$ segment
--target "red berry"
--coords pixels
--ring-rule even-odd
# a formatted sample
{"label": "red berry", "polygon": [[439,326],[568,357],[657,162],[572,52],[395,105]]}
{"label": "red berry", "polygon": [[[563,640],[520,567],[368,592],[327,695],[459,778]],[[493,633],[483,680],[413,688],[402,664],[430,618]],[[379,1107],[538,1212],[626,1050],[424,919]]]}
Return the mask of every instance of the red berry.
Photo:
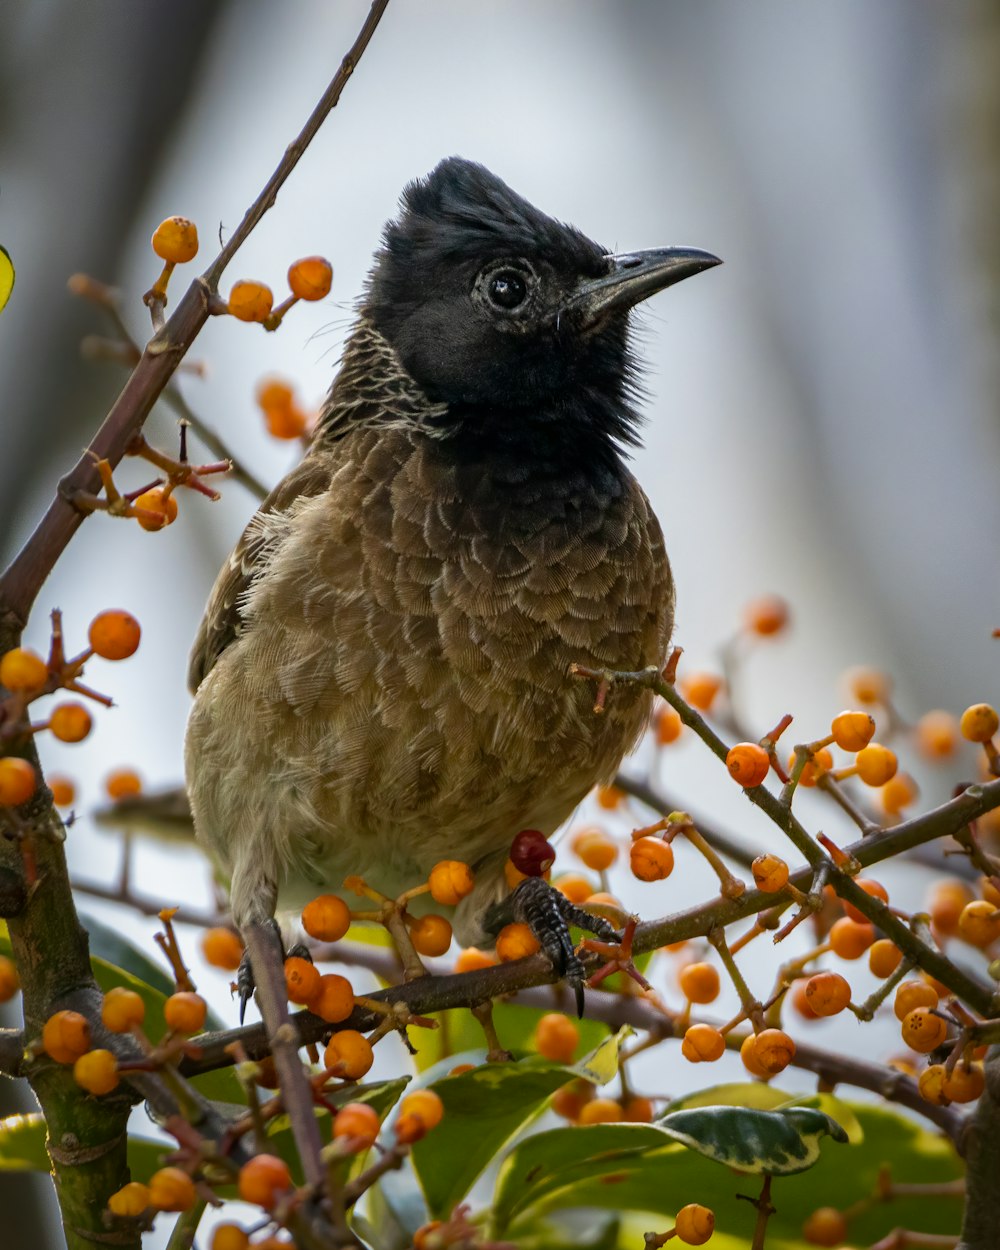
{"label": "red berry", "polygon": [[526,876],[542,877],[555,860],[555,850],[544,834],[537,830],[523,830],[516,835],[511,845],[510,860],[518,870]]}

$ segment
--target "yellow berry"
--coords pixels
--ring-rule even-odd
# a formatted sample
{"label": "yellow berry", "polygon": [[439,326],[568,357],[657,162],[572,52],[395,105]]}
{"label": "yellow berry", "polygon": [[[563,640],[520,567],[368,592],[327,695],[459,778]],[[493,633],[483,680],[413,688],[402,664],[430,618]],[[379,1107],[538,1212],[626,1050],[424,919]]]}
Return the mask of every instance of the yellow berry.
{"label": "yellow berry", "polygon": [[744,623],[748,631],[763,637],[773,636],[781,632],[788,624],[790,612],[787,602],[777,595],[763,595],[751,601],[744,610]]}
{"label": "yellow berry", "polygon": [[700,1023],[689,1026],[685,1033],[681,1047],[683,1056],[691,1062],[713,1062],[719,1059],[725,1051],[725,1038],[720,1031],[707,1024]]}
{"label": "yellow berry", "polygon": [[844,1010],[850,1001],[851,989],[845,978],[834,972],[823,972],[815,975],[806,982],[804,994],[810,1009],[818,1016],[832,1016]]}
{"label": "yellow berry", "polygon": [[947,1105],[950,1100],[945,1091],[946,1070],[944,1064],[932,1064],[922,1071],[918,1079],[918,1092],[925,1101],[933,1105]]}
{"label": "yellow berry", "polygon": [[284,965],[284,972],[287,996],[290,1002],[299,1005],[310,1005],[318,994],[320,989],[320,972],[311,961],[300,956],[293,956],[286,959]]}
{"label": "yellow berry", "polygon": [[565,1119],[576,1122],[584,1106],[595,1098],[595,1088],[589,1081],[578,1079],[570,1082],[556,1091],[552,1098],[551,1105],[553,1111]]}
{"label": "yellow berry", "polygon": [[[803,767],[798,784],[807,787],[815,786],[820,775],[833,768],[833,756],[826,748],[821,748],[815,752],[811,760],[807,761]],[[788,767],[789,773],[795,767],[796,757],[794,753],[788,758]]]}
{"label": "yellow berry", "polygon": [[598,806],[606,810],[614,810],[619,807],[625,798],[624,792],[613,786],[598,786],[595,791],[595,796]]}
{"label": "yellow berry", "polygon": [[963,712],[960,722],[960,729],[963,737],[970,741],[981,743],[988,741],[996,734],[1000,723],[996,710],[990,704],[980,703],[969,707]]}
{"label": "yellow berry", "polygon": [[112,987],[103,997],[101,1016],[104,1026],[113,1033],[125,1033],[135,1026],[140,1026],[143,1022],[145,1014],[145,1005],[142,998],[135,992],[122,987]]}
{"label": "yellow berry", "polygon": [[203,1029],[207,1013],[207,1005],[204,999],[194,992],[185,991],[175,993],[166,999],[163,1010],[167,1027],[174,1032],[189,1035],[197,1033]]}
{"label": "yellow berry", "polygon": [[595,891],[595,885],[585,877],[579,874],[564,874],[551,884],[573,903],[581,904],[587,901]]}
{"label": "yellow berry", "polygon": [[959,726],[957,718],[946,710],[934,709],[924,714],[917,722],[915,728],[916,743],[921,753],[929,759],[937,760],[953,757],[958,744]]}
{"label": "yellow berry", "polygon": [[25,692],[35,690],[44,685],[48,677],[48,668],[44,660],[33,651],[19,647],[8,651],[0,658],[0,685],[12,692]]}
{"label": "yellow berry", "polygon": [[269,287],[256,281],[243,280],[235,283],[231,290],[228,305],[228,312],[241,321],[259,323],[265,321],[272,311],[273,295]]}
{"label": "yellow berry", "polygon": [[716,675],[705,672],[697,672],[691,674],[682,680],[680,684],[681,692],[686,701],[692,706],[701,711],[709,712],[722,686],[722,679]]}
{"label": "yellow berry", "polygon": [[324,1053],[324,1066],[328,1069],[332,1069],[335,1075],[357,1081],[368,1072],[374,1061],[373,1047],[361,1033],[354,1030],[341,1030],[334,1033]]}
{"label": "yellow berry", "polygon": [[397,1141],[407,1144],[419,1140],[440,1122],[444,1113],[444,1106],[439,1096],[433,1090],[426,1089],[404,1096],[399,1105],[399,1114],[394,1125]]}
{"label": "yellow berry", "polygon": [[625,1122],[640,1123],[651,1123],[653,1119],[653,1103],[648,1097],[632,1095],[623,1105],[622,1112],[622,1118]]}
{"label": "yellow berry", "polygon": [[838,1209],[831,1207],[821,1207],[812,1212],[803,1225],[803,1237],[811,1244],[826,1247],[841,1246],[846,1239],[848,1227],[846,1219]]}
{"label": "yellow berry", "polygon": [[149,1188],[145,1185],[137,1182],[130,1182],[110,1196],[108,1200],[108,1207],[112,1214],[120,1218],[135,1218],[142,1214],[151,1204]]}
{"label": "yellow berry", "polygon": [[248,1250],[250,1243],[248,1234],[238,1225],[229,1222],[216,1225],[213,1232],[209,1250]]}
{"label": "yellow berry", "polygon": [[571,841],[571,848],[586,866],[596,871],[606,870],[614,863],[618,855],[618,848],[615,842],[600,830],[590,829],[579,832]]}
{"label": "yellow berry", "polygon": [[444,955],[450,947],[452,936],[452,926],[445,917],[435,914],[430,914],[414,919],[410,925],[409,931],[414,947],[420,954],[431,957]]}
{"label": "yellow berry", "polygon": [[858,922],[848,917],[844,917],[836,922],[831,928],[828,939],[835,954],[846,960],[858,959],[871,946],[875,939],[875,927],[866,921]]}
{"label": "yellow berry", "polygon": [[469,894],[474,886],[474,876],[468,864],[457,860],[446,860],[438,862],[432,869],[428,879],[431,895],[439,905],[454,906]]}
{"label": "yellow berry", "polygon": [[276,1205],[280,1197],[292,1187],[292,1178],[287,1164],[277,1156],[265,1153],[256,1155],[247,1161],[241,1168],[237,1179],[238,1193],[242,1200],[269,1210]]}
{"label": "yellow berry", "polygon": [[615,1100],[607,1098],[595,1098],[582,1106],[577,1120],[577,1124],[586,1125],[619,1122],[623,1119],[623,1108],[621,1103]]}
{"label": "yellow berry", "polygon": [[110,661],[120,661],[133,655],[138,648],[141,637],[141,628],[139,622],[129,613],[123,610],[117,609],[103,611],[94,618],[89,626],[88,635],[90,645],[96,655]]}
{"label": "yellow berry", "polygon": [[926,1054],[934,1050],[946,1040],[948,1029],[947,1022],[927,1008],[918,1007],[908,1013],[903,1020],[901,1026],[902,1039],[906,1045],[919,1053]]}
{"label": "yellow berry", "polygon": [[882,938],[876,941],[869,947],[869,968],[873,975],[883,979],[887,978],[896,970],[902,959],[902,954],[898,947],[890,940]]}
{"label": "yellow berry", "polygon": [[748,1072],[752,1075],[761,1079],[769,1079],[770,1075],[757,1059],[756,1054],[756,1035],[751,1033],[744,1040],[740,1048],[741,1059]]}
{"label": "yellow berry", "polygon": [[535,1031],[535,1047],[543,1057],[559,1063],[571,1063],[580,1039],[579,1029],[570,1019],[561,1013],[553,1012],[543,1016],[539,1021]]}
{"label": "yellow berry", "polygon": [[53,775],[47,778],[53,802],[57,807],[68,807],[73,803],[75,796],[75,785],[69,778]]}
{"label": "yellow berry", "polygon": [[[855,884],[869,896],[884,903],[888,903],[888,893],[884,886],[873,878],[855,878]],[[843,905],[847,917],[858,923],[867,923],[868,919],[857,907],[854,903],[844,900]]]}
{"label": "yellow berry", "polygon": [[143,529],[150,532],[155,532],[172,524],[178,515],[178,505],[173,492],[168,493],[164,487],[153,487],[133,499],[133,507],[138,510],[136,520]]}
{"label": "yellow berry", "polygon": [[675,1223],[676,1234],[681,1241],[690,1245],[702,1245],[711,1238],[715,1225],[715,1217],[711,1209],[692,1202],[682,1208],[677,1215]]}
{"label": "yellow berry", "polygon": [[255,395],[257,403],[263,410],[288,408],[294,404],[294,388],[282,379],[273,377],[263,379],[258,385]]}
{"label": "yellow berry", "polygon": [[731,776],[744,788],[751,788],[759,785],[766,779],[770,766],[770,760],[768,754],[758,743],[740,742],[729,749],[726,759],[727,768]]}
{"label": "yellow berry", "polygon": [[29,762],[17,757],[0,757],[0,806],[19,806],[32,797],[37,787],[37,777],[34,769]]}
{"label": "yellow berry", "polygon": [[775,1028],[767,1028],[756,1035],[754,1050],[754,1055],[757,1062],[770,1076],[776,1075],[785,1069],[794,1057],[796,1048],[794,1042],[787,1033]]}
{"label": "yellow berry", "polygon": [[971,1063],[967,1068],[960,1061],[944,1079],[943,1085],[945,1095],[951,1102],[966,1103],[976,1100],[983,1093],[985,1086],[985,1077],[982,1063]]}
{"label": "yellow berry", "polygon": [[880,744],[872,743],[858,752],[855,761],[859,777],[865,784],[875,787],[882,786],[895,775],[898,765],[896,756],[890,749]]}
{"label": "yellow berry", "polygon": [[16,995],[20,987],[19,977],[16,966],[12,960],[4,956],[0,956],[0,1004],[9,1001]]}
{"label": "yellow berry", "polygon": [[898,816],[919,797],[919,790],[913,778],[906,773],[898,773],[887,781],[879,790],[879,801],[886,814],[890,816]]}
{"label": "yellow berry", "polygon": [[177,1212],[189,1210],[194,1204],[196,1196],[194,1183],[189,1174],[176,1167],[165,1167],[154,1173],[149,1182],[150,1204],[160,1210]]}
{"label": "yellow berry", "polygon": [[55,1013],[47,1019],[43,1027],[42,1044],[45,1051],[52,1059],[61,1064],[72,1064],[90,1049],[90,1030],[88,1022],[79,1012],[64,1010]]}
{"label": "yellow berry", "polygon": [[912,1011],[917,1008],[932,1008],[937,1006],[939,997],[937,992],[933,987],[923,980],[914,979],[900,983],[897,989],[894,1000],[894,1012],[897,1018],[901,1021]]}
{"label": "yellow berry", "polygon": [[113,1053],[105,1049],[94,1049],[85,1053],[74,1062],[73,1073],[75,1082],[88,1092],[99,1096],[111,1092],[119,1083],[117,1060]]}
{"label": "yellow berry", "polygon": [[496,953],[501,962],[509,962],[535,954],[541,947],[528,925],[513,923],[502,928],[496,939]]}
{"label": "yellow berry", "polygon": [[152,235],[151,244],[156,255],[165,261],[176,264],[190,262],[198,252],[198,236],[195,224],[187,218],[180,216],[173,216],[162,221]]}
{"label": "yellow berry", "polygon": [[931,890],[928,899],[928,909],[934,929],[942,937],[954,936],[958,931],[959,920],[966,905],[974,900],[974,895],[970,887],[958,879],[948,879],[938,882]]}
{"label": "yellow berry", "polygon": [[674,865],[674,854],[671,846],[661,839],[652,837],[643,837],[632,842],[630,849],[630,867],[634,876],[641,881],[650,882],[666,879],[672,872]]}
{"label": "yellow berry", "polygon": [[331,973],[320,976],[318,992],[309,1003],[309,1009],[328,1023],[339,1023],[347,1019],[354,1011],[354,994],[352,985],[348,979],[338,974]]}
{"label": "yellow berry", "polygon": [[690,1002],[698,1004],[705,1004],[713,1002],[720,992],[720,979],[718,971],[713,965],[702,961],[685,965],[679,972],[679,982],[681,990]]}
{"label": "yellow berry", "polygon": [[787,863],[779,857],[770,853],[765,853],[755,858],[750,867],[757,887],[765,893],[772,893],[780,891],[788,883],[789,871]]}
{"label": "yellow berry", "polygon": [[109,774],[105,781],[105,790],[109,798],[113,800],[118,800],[141,793],[142,787],[141,779],[135,771],[130,769],[120,769]]}
{"label": "yellow berry", "polygon": [[958,921],[958,933],[961,938],[973,946],[984,948],[994,942],[1000,935],[1000,911],[991,903],[984,899],[971,901],[963,908]]}
{"label": "yellow berry", "polygon": [[833,718],[831,725],[831,731],[837,746],[846,751],[857,752],[868,746],[875,731],[875,720],[869,713],[861,711],[843,711]]}
{"label": "yellow berry", "polygon": [[860,703],[867,705],[878,704],[885,704],[891,693],[891,679],[885,674],[873,668],[858,667],[851,670],[847,675],[849,688],[853,697]]}
{"label": "yellow berry", "polygon": [[324,257],[312,256],[295,261],[288,270],[288,280],[290,289],[297,298],[309,301],[323,299],[331,289],[333,273],[332,266]]}
{"label": "yellow berry", "polygon": [[328,894],[316,897],[307,904],[302,912],[302,924],[306,933],[318,940],[328,942],[337,941],[347,933],[351,922],[350,912],[346,903],[336,895]]}
{"label": "yellow berry", "polygon": [[683,723],[678,713],[671,706],[662,706],[655,715],[654,724],[656,741],[659,746],[669,745],[678,739],[683,729]]}
{"label": "yellow berry", "polygon": [[81,703],[73,701],[57,705],[51,712],[49,723],[49,729],[58,740],[68,743],[76,743],[86,738],[92,729],[92,718],[87,708]]}
{"label": "yellow berry", "polygon": [[476,971],[491,967],[497,966],[497,958],[488,952],[475,948],[468,948],[459,952],[454,967],[456,973]]}
{"label": "yellow berry", "polygon": [[294,406],[280,408],[276,407],[266,409],[264,415],[268,432],[272,437],[282,440],[291,440],[300,438],[304,436],[308,427],[308,417],[302,410]]}
{"label": "yellow berry", "polygon": [[235,971],[240,965],[243,955],[243,944],[239,936],[230,928],[219,926],[207,930],[202,939],[202,952],[205,959],[211,966],[227,971]]}
{"label": "yellow berry", "polygon": [[370,1105],[353,1101],[338,1109],[333,1121],[333,1137],[357,1139],[361,1147],[366,1148],[372,1145],[378,1135],[380,1124],[378,1115]]}

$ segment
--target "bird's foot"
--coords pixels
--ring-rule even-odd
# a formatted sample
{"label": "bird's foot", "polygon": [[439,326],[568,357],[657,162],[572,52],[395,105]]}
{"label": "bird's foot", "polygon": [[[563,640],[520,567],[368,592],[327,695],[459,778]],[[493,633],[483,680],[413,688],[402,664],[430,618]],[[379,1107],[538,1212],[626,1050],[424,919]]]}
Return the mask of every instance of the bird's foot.
{"label": "bird's foot", "polygon": [[[248,949],[245,948],[236,975],[236,987],[239,997],[239,1017],[241,1026],[244,1021],[245,1011],[248,1003],[253,996],[256,984]],[[301,957],[312,963],[312,956],[307,947],[299,943],[286,950],[278,923],[273,917],[263,923],[273,930],[277,937],[283,960],[293,956]]]}
{"label": "bird's foot", "polygon": [[486,916],[486,926],[495,932],[510,922],[524,923],[529,927],[557,972],[573,986],[578,1016],[583,1015],[585,968],[573,944],[569,926],[574,925],[607,943],[619,944],[622,936],[608,921],[575,905],[541,877],[528,877],[519,884],[511,894],[491,907]]}

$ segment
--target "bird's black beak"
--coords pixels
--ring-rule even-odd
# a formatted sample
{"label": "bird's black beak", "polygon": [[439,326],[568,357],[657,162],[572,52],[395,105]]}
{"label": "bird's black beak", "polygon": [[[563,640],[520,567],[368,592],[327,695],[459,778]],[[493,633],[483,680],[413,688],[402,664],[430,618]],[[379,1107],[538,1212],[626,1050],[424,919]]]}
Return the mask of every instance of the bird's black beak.
{"label": "bird's black beak", "polygon": [[665,288],[721,263],[720,258],[702,250],[690,248],[662,248],[610,256],[611,270],[605,276],[583,282],[567,301],[566,310],[576,313],[587,324],[594,322],[609,312],[628,309]]}

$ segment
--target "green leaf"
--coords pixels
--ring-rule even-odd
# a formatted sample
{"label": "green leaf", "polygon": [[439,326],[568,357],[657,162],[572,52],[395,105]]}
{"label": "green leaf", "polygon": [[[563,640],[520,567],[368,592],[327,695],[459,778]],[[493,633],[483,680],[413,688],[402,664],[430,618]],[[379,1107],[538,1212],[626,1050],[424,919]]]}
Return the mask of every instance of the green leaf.
{"label": "green leaf", "polygon": [[577,1065],[560,1065],[536,1056],[515,1062],[480,1066],[472,1071],[437,1082],[434,1086],[444,1105],[445,1113],[441,1124],[428,1137],[415,1144],[411,1157],[433,1219],[449,1214],[479,1176],[513,1138],[544,1111],[552,1094],[569,1080],[580,1077],[604,1085],[616,1073],[618,1048],[629,1030],[607,1038]]}
{"label": "green leaf", "polygon": [[829,1135],[837,1142],[848,1142],[847,1134],[831,1117],[814,1108],[794,1107],[770,1111],[728,1106],[708,1106],[669,1113],[657,1121],[657,1126],[679,1142],[716,1161],[743,1172],[776,1176],[794,1174],[810,1168],[819,1157],[821,1137]]}
{"label": "green leaf", "polygon": [[[118,931],[92,916],[81,914],[81,920],[88,933],[91,953],[105,963],[123,970],[165,996],[171,995],[175,990],[174,983],[159,963],[150,958],[146,953]],[[211,1028],[223,1028],[223,1024],[212,1022]]]}
{"label": "green leaf", "polygon": [[5,307],[13,290],[15,279],[15,270],[9,254],[5,248],[0,245],[0,312]]}
{"label": "green leaf", "polygon": [[12,1115],[0,1121],[0,1172],[32,1170],[50,1171],[50,1163],[45,1145],[47,1132],[44,1117],[39,1113]]}

